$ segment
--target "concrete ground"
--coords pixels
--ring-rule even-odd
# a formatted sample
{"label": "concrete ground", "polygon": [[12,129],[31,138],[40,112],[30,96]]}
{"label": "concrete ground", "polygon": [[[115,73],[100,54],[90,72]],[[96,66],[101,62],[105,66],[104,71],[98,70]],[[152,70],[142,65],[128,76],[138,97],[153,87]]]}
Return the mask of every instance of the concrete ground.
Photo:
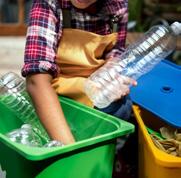
{"label": "concrete ground", "polygon": [[23,65],[24,51],[25,42],[25,38],[24,36],[22,37],[0,37],[0,75],[1,75],[8,72],[14,72],[20,75],[21,75],[21,69]]}

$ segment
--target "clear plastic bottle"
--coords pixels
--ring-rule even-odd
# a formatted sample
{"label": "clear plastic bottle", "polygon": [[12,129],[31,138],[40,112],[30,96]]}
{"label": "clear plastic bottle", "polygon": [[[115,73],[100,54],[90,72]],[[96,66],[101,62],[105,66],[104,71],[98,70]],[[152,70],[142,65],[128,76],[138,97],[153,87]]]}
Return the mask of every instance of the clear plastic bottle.
{"label": "clear plastic bottle", "polygon": [[26,93],[25,81],[15,73],[11,72],[9,72],[0,77],[0,102],[10,109],[10,110],[14,112],[18,119],[19,119],[25,124],[30,124],[32,127],[35,133],[39,135],[43,141],[43,142],[47,143],[50,140],[48,135],[44,128],[41,124],[33,106],[32,105],[31,100],[27,92]]}
{"label": "clear plastic bottle", "polygon": [[43,142],[40,136],[34,131],[33,127],[29,124],[24,124],[20,127],[22,128],[19,128],[7,133],[6,135],[11,141],[22,144],[27,146],[36,147],[47,147],[45,148],[52,147],[61,147],[65,145],[59,141],[55,140],[50,140],[49,142],[43,143]]}
{"label": "clear plastic bottle", "polygon": [[50,141],[43,146],[44,147],[48,148],[51,147],[62,147],[65,145],[61,142],[56,140],[52,140]]}
{"label": "clear plastic bottle", "polygon": [[102,67],[95,72],[86,80],[85,85],[85,91],[88,96],[92,101],[95,106],[99,108],[105,108],[119,96],[119,93],[116,93],[116,89],[114,85],[113,78],[116,74],[120,74],[124,76],[130,77],[136,80],[141,76],[146,73],[150,71],[153,67],[166,57],[172,52],[173,52],[176,46],[176,40],[177,36],[181,34],[181,23],[175,22],[169,26],[161,25],[153,26],[149,31],[145,33],[143,37],[133,44],[128,47],[122,55],[118,58],[112,60],[108,60]]}
{"label": "clear plastic bottle", "polygon": [[35,147],[42,147],[43,145],[41,138],[35,133],[31,125],[27,124],[23,124],[21,127],[21,128],[14,130],[6,134],[6,135],[11,141],[25,145]]}

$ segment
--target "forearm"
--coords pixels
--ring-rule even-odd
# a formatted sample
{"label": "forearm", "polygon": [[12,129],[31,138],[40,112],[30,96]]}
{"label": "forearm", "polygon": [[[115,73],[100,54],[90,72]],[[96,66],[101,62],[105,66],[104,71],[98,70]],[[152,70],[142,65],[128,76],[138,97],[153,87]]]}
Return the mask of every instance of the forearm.
{"label": "forearm", "polygon": [[74,140],[73,135],[72,135],[63,113],[60,103],[59,103],[57,95],[53,89],[51,85],[51,83],[52,77],[48,74],[36,74],[28,77],[27,78],[27,89],[29,93],[32,98],[36,111],[41,121],[48,133],[52,139],[61,141],[65,144],[69,144],[74,142]]}

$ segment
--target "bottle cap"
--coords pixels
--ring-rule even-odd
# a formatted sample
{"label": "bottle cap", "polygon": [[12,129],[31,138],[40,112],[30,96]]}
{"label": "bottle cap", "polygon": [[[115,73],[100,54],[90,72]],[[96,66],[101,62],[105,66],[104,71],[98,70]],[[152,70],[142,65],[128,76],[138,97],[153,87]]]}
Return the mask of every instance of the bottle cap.
{"label": "bottle cap", "polygon": [[171,24],[171,28],[175,35],[180,35],[181,33],[181,23],[177,22],[175,22]]}

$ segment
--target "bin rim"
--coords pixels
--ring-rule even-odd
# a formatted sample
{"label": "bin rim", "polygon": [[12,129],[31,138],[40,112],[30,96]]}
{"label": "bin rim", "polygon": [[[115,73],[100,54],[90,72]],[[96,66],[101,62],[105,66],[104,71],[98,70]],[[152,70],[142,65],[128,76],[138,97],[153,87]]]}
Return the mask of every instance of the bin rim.
{"label": "bin rim", "polygon": [[181,169],[181,157],[177,157],[166,153],[158,149],[154,144],[145,126],[140,114],[141,110],[141,108],[137,105],[133,105],[133,111],[135,115],[135,117],[139,126],[139,128],[141,131],[144,139],[148,145],[149,150],[150,150],[153,155],[156,162],[158,164],[162,166],[171,168],[180,167]]}
{"label": "bin rim", "polygon": [[[94,115],[98,117],[102,116],[104,120],[114,125],[115,125],[116,130],[112,132],[104,134],[87,139],[75,142],[74,144],[66,145],[62,147],[43,148],[37,147],[31,147],[17,143],[14,142],[1,133],[0,134],[0,141],[12,149],[20,154],[27,159],[36,161],[45,159],[62,154],[76,150],[100,143],[106,141],[108,141],[127,134],[134,132],[134,125],[126,121],[119,119],[115,117],[102,112],[89,107],[77,102],[67,98],[63,97],[59,97],[59,100],[69,105],[73,105],[73,107],[77,107],[83,111],[85,111],[91,113],[91,115]],[[94,110],[94,112],[91,111]]]}

